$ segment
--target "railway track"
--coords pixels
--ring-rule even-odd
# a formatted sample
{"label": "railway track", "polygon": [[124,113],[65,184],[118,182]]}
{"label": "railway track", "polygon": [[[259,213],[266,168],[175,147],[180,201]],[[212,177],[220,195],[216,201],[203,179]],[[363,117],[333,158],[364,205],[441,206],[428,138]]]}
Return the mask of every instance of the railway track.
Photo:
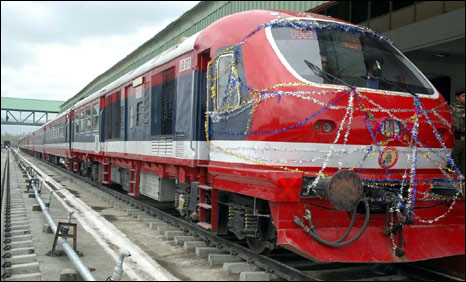
{"label": "railway track", "polygon": [[[180,218],[170,204],[158,202],[143,196],[136,198],[126,195],[124,191],[100,185],[86,178],[75,174],[63,168],[41,161],[41,170],[50,175],[59,175],[57,181],[62,182],[67,178],[74,182],[83,183],[87,185],[80,185],[103,200],[143,223],[148,228],[154,230],[168,239],[167,244],[183,246],[183,251],[187,254],[195,252],[197,260],[206,260],[209,265],[217,269],[221,266],[229,276],[214,278],[218,280],[237,280],[239,274],[239,279],[244,281],[255,280],[327,281],[332,280],[387,281],[433,280],[438,281],[465,281],[458,278],[411,264],[398,265],[394,264],[359,264],[337,263],[318,263],[307,260],[295,254],[283,249],[276,250],[268,256],[254,254],[241,242],[232,237],[216,235]],[[189,275],[178,271],[174,275],[184,280],[194,279]],[[169,268],[171,263],[167,260],[157,258],[156,254],[150,254],[163,265]],[[110,221],[115,221],[115,217],[108,215],[102,215]],[[102,211],[102,207],[94,207],[97,212]],[[151,237],[146,237],[145,241],[149,242]],[[55,186],[51,180],[48,185]],[[34,158],[35,164],[39,162]],[[148,232],[147,236],[154,233]],[[75,195],[80,191],[74,191]],[[67,174],[65,178],[62,173]]]}
{"label": "railway track", "polygon": [[2,173],[2,194],[1,237],[2,242],[1,247],[1,277],[2,281],[11,281],[20,280],[41,281],[41,275],[37,258],[31,235],[31,232],[25,207],[19,187],[11,187],[10,182],[11,173],[10,172],[10,154],[7,150],[7,156],[4,163]]}

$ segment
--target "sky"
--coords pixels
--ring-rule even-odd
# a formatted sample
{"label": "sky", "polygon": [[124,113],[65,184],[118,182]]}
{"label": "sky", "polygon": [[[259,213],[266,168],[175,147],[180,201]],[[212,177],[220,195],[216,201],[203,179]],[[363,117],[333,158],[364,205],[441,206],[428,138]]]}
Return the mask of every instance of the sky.
{"label": "sky", "polygon": [[[125,57],[187,11],[194,7],[199,1],[140,1],[107,2],[92,1],[86,2],[76,1],[72,2],[38,1],[28,2],[10,1],[1,1],[1,97],[10,97],[66,101],[81,90],[96,77]],[[1,133],[18,134],[31,131],[35,127],[23,126],[2,125]]]}

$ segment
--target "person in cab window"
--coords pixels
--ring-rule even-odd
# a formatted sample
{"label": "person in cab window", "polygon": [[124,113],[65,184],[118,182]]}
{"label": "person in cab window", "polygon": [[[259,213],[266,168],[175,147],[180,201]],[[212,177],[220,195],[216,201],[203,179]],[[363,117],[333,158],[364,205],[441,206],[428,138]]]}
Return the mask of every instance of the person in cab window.
{"label": "person in cab window", "polygon": [[321,57],[321,61],[322,69],[323,71],[328,72],[328,57],[326,55],[322,55]]}
{"label": "person in cab window", "polygon": [[382,69],[383,63],[383,59],[372,56],[366,60],[366,68],[367,72],[366,77],[367,80],[366,85],[367,88],[378,89],[382,88],[381,87]]}
{"label": "person in cab window", "polygon": [[325,80],[322,82],[330,84],[333,82],[334,78],[334,72],[330,69],[329,65],[328,56],[325,54],[321,54],[321,60],[322,78]]}

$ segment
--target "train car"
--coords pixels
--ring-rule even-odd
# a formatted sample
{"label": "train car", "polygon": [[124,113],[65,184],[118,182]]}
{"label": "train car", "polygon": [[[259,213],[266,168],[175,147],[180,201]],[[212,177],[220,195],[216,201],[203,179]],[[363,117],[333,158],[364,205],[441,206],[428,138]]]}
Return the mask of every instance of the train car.
{"label": "train car", "polygon": [[18,148],[22,149],[26,149],[26,145],[28,144],[28,140],[30,135],[28,134],[22,137],[18,140]]}
{"label": "train car", "polygon": [[7,140],[5,140],[3,144],[3,145],[5,148],[9,148],[11,145],[11,141]]}
{"label": "train car", "polygon": [[[72,140],[73,168],[105,184],[118,183],[131,194],[136,196],[142,194],[160,201],[173,201],[176,193],[176,182],[189,183],[202,178],[201,182],[206,183],[206,168],[199,165],[207,165],[206,143],[202,140],[204,132],[203,118],[204,114],[200,107],[205,108],[205,96],[201,99],[199,94],[202,89],[205,93],[205,68],[207,64],[207,57],[203,61],[204,86],[202,82],[202,70],[194,70],[196,57],[194,47],[195,35],[179,45],[164,52],[152,60],[81,101],[72,107]],[[87,124],[92,124],[92,129],[83,127]]]}
{"label": "train car", "polygon": [[45,154],[44,147],[46,135],[46,130],[45,125],[44,125],[39,128],[35,130],[19,140],[19,148],[39,158],[43,158]]}
{"label": "train car", "polygon": [[254,10],[226,16],[74,105],[70,111],[70,138],[73,169],[104,184],[119,183],[132,196],[144,195],[159,201],[173,201],[180,214],[200,226],[218,234],[233,234],[246,241],[255,253],[267,253],[280,245],[314,261],[331,262],[409,262],[464,254],[464,177],[450,158],[454,135],[447,102],[426,78],[387,38],[368,29],[325,16],[287,11]]}
{"label": "train car", "polygon": [[62,164],[66,167],[69,167],[72,158],[70,144],[70,127],[69,112],[65,111],[59,115],[53,120],[45,124],[43,127],[45,130],[45,135],[43,149],[43,159],[51,162],[55,164],[55,165]]}

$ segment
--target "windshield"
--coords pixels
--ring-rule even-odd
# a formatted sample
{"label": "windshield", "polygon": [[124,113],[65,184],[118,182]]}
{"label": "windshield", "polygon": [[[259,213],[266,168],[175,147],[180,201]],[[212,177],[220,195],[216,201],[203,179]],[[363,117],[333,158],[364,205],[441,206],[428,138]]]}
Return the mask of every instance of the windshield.
{"label": "windshield", "polygon": [[311,82],[330,84],[343,84],[342,82],[360,87],[401,92],[412,92],[422,94],[433,94],[434,91],[426,80],[414,66],[406,59],[390,44],[371,35],[355,32],[350,32],[339,29],[327,29],[301,30],[286,26],[275,26],[270,29],[279,51],[290,66],[299,76]]}

